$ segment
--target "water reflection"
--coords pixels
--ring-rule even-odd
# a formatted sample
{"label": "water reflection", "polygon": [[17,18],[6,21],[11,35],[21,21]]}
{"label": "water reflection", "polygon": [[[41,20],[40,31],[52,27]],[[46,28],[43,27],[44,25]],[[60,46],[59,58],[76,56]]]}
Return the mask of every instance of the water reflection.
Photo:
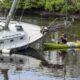
{"label": "water reflection", "polygon": [[[0,68],[6,65],[9,69],[9,73],[8,71],[9,76],[9,80],[80,80],[80,68],[79,70],[80,66],[80,50],[78,49],[76,50],[72,49],[68,49],[70,50],[61,51],[63,50],[48,51],[44,52],[44,57],[42,57],[42,55],[36,53],[38,52],[33,51],[31,51],[35,53],[32,53],[36,55],[34,55],[31,57],[29,57],[33,54],[30,54],[30,52],[22,51],[18,53],[17,51],[17,54],[19,56],[15,56],[15,54],[10,56],[2,56],[0,55],[1,56],[0,59],[3,57],[4,59],[2,63],[0,63]],[[50,22],[54,20],[53,19],[51,20],[50,19],[38,18],[26,17],[28,18],[25,18],[21,21],[25,22],[41,25],[41,26],[43,25],[44,26],[48,26]],[[44,61],[45,61],[44,58],[45,56],[45,59],[51,64],[48,66],[43,66],[41,60]],[[46,42],[50,42],[51,38],[50,39],[50,35],[48,32],[47,36],[47,40],[45,37],[44,40],[45,38],[44,42],[46,39]],[[13,62],[10,62],[10,59],[13,55],[14,57],[14,64],[10,64]],[[73,32],[76,31],[77,34],[77,31],[79,31],[79,30],[75,30],[74,27],[73,26],[73,30],[72,27],[69,32],[73,31],[71,32],[75,33]],[[0,80],[3,80],[4,79],[2,74],[0,72]],[[23,59],[24,60],[24,64],[20,64],[20,59]],[[61,68],[57,67],[60,65],[65,65]],[[36,44],[36,48],[40,47],[40,44],[38,47]],[[55,67],[51,67],[52,65],[53,63]],[[39,52],[42,54],[42,53],[40,50]],[[23,54],[23,56],[20,55]],[[35,57],[35,58],[32,57],[36,56]],[[78,29],[80,28],[75,28]],[[76,27],[78,27],[77,25]],[[28,51],[30,51],[29,49]]]}
{"label": "water reflection", "polygon": [[[60,51],[61,50],[57,51],[53,51],[45,52],[46,56],[47,54],[46,58],[50,63],[57,64],[61,65],[62,63],[64,65],[63,70],[63,75],[65,72],[65,76],[70,77],[80,77],[80,68],[79,70],[80,66],[79,62],[80,64],[80,59],[79,58],[80,54],[78,53],[80,53],[79,49],[74,50],[76,49],[68,49],[70,50]],[[61,71],[60,74],[62,74]],[[57,75],[59,74],[58,72]],[[59,71],[60,71],[60,70],[59,69]],[[57,72],[57,71],[56,70],[56,72]]]}
{"label": "water reflection", "polygon": [[[35,72],[35,73],[31,71],[32,72],[28,71],[24,71],[22,72],[18,72],[18,75],[17,73],[14,75],[10,75],[9,78],[10,76],[10,80],[27,80],[25,79],[30,80],[64,80],[64,79],[65,78],[57,77],[56,77],[45,75],[39,72]],[[80,78],[69,78],[69,77],[65,79],[66,80],[79,80]],[[26,76],[27,75],[29,76]]]}
{"label": "water reflection", "polygon": [[[80,54],[79,55],[80,51],[79,49],[67,49],[69,50],[64,50],[48,51],[44,51],[44,56],[47,61],[51,64],[53,64],[56,66],[54,67],[49,67],[41,65],[41,60],[36,58],[37,59],[27,56],[24,57],[24,54],[23,56],[24,62],[26,63],[22,64],[21,68],[22,68],[21,70],[16,68],[15,70],[15,67],[14,68],[14,69],[10,68],[8,73],[9,75],[9,80],[27,80],[25,79],[30,80],[79,80],[80,76],[80,68],[79,70],[80,66],[80,58],[79,60]],[[19,57],[19,56],[14,59],[18,60],[16,59],[22,59],[22,57]],[[16,66],[17,68],[18,62],[14,62],[15,64],[14,66]],[[60,65],[65,65],[61,68],[57,67]],[[11,62],[10,63],[8,58],[8,63],[9,63],[8,67],[10,66]],[[0,76],[1,80],[3,80],[3,76],[2,75]],[[7,58],[6,57],[6,62],[7,62]],[[4,59],[5,59],[6,55],[5,58],[3,55]],[[4,60],[3,63],[6,63],[4,62],[5,60]],[[19,64],[19,67],[18,68],[21,66]],[[16,54],[19,55],[19,54],[20,53]]]}

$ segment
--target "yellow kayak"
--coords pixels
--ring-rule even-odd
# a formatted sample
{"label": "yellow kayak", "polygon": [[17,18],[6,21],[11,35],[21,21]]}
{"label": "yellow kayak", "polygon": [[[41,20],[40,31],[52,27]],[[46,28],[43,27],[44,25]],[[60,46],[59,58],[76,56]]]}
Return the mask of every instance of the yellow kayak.
{"label": "yellow kayak", "polygon": [[62,49],[75,48],[80,48],[80,41],[76,41],[78,42],[67,42],[67,44],[57,43],[43,43],[43,49],[46,50],[51,50],[58,49]]}

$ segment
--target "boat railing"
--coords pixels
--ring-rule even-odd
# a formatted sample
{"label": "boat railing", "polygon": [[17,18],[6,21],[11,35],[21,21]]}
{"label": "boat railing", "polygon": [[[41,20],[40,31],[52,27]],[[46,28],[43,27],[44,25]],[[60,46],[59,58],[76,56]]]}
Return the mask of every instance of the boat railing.
{"label": "boat railing", "polygon": [[[0,40],[5,40],[13,38],[16,38],[24,36],[24,33],[16,33],[18,34],[8,35],[7,35],[0,37]],[[6,34],[7,34],[7,33],[6,32]]]}

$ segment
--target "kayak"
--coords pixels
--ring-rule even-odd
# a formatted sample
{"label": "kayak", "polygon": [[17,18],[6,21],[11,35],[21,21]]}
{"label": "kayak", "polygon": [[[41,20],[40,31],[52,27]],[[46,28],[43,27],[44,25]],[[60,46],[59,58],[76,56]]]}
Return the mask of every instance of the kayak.
{"label": "kayak", "polygon": [[43,50],[49,50],[62,49],[75,48],[80,48],[80,41],[76,42],[67,42],[66,44],[58,43],[43,43]]}

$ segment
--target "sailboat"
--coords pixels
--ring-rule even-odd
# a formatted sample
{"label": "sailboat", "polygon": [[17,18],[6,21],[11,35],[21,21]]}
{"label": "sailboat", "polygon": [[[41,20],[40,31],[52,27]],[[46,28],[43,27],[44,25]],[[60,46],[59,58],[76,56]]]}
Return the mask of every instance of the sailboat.
{"label": "sailboat", "polygon": [[9,49],[9,50],[13,49],[17,49],[22,48],[29,45],[29,44],[33,43],[41,38],[42,38],[43,34],[42,35],[40,26],[35,25],[27,23],[15,21],[11,21],[11,19],[14,13],[14,9],[17,7],[15,7],[18,0],[14,0],[11,8],[7,17],[6,21],[4,20],[5,21],[0,21],[0,49]]}

